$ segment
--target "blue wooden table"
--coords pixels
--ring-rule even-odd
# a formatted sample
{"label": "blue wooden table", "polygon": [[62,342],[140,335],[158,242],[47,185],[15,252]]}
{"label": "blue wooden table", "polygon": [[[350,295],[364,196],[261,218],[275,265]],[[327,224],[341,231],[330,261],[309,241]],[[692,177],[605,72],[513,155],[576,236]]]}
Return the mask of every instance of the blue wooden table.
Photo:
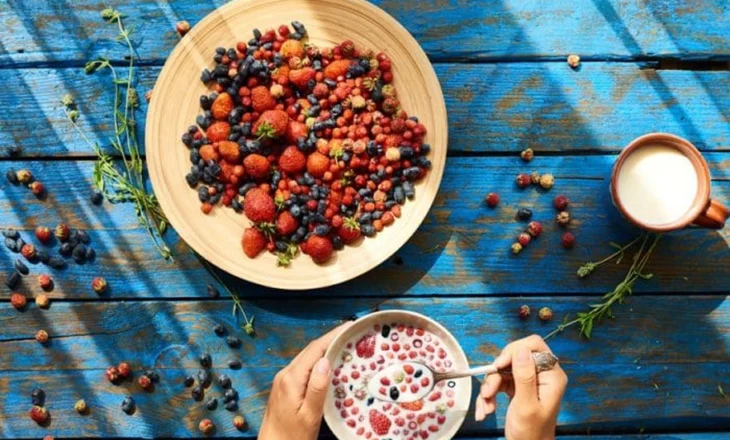
{"label": "blue wooden table", "polygon": [[[459,338],[473,364],[489,362],[508,341],[533,333],[547,334],[564,316],[582,311],[621,280],[628,264],[608,265],[584,280],[575,276],[578,266],[611,253],[608,241],[626,242],[638,233],[619,218],[610,202],[607,177],[617,152],[632,139],[649,131],[668,131],[689,139],[704,152],[713,172],[713,195],[730,201],[730,6],[725,0],[504,0],[500,1],[376,0],[414,34],[433,62],[445,94],[450,124],[449,158],[442,187],[432,211],[416,235],[391,259],[370,273],[336,288],[298,293],[273,291],[222,275],[246,300],[247,313],[256,316],[256,339],[245,338],[241,349],[231,349],[211,331],[216,322],[237,331],[230,298],[209,299],[205,287],[214,280],[171,230],[166,236],[177,257],[173,264],[159,257],[128,204],[94,206],[89,202],[94,154],[68,126],[59,98],[68,92],[81,104],[81,124],[103,148],[109,148],[111,94],[106,77],[84,75],[84,62],[103,55],[123,64],[113,29],[98,17],[106,3],[99,0],[0,0],[0,170],[27,168],[44,181],[49,196],[40,202],[26,189],[1,182],[0,228],[15,227],[30,242],[35,226],[63,223],[88,231],[97,253],[96,262],[56,271],[33,264],[18,290],[32,298],[40,292],[34,277],[48,270],[56,283],[48,310],[31,305],[18,313],[8,302],[10,292],[3,285],[0,306],[0,438],[80,437],[198,437],[197,422],[208,416],[217,424],[217,435],[256,438],[274,372],[286,365],[304,344],[345,318],[384,308],[405,308],[437,318]],[[727,231],[689,230],[663,237],[648,267],[655,277],[639,283],[632,299],[613,310],[616,318],[598,325],[589,342],[570,329],[550,341],[571,380],[559,418],[559,433],[576,438],[684,438],[696,440],[730,438],[730,356],[730,254]],[[224,1],[218,0],[135,1],[117,2],[135,28],[141,93],[151,88],[166,58],[178,40],[173,25],[183,19],[195,24]],[[217,367],[233,356],[243,360],[243,369],[228,372],[241,395],[240,408],[250,427],[241,434],[231,424],[232,414],[221,408],[212,413],[190,398],[182,379],[198,370],[197,354],[211,351]],[[163,377],[153,393],[144,393],[132,382],[113,387],[104,377],[105,368],[128,360],[136,370],[155,367]],[[513,219],[519,206],[531,206],[546,226],[545,236],[516,258],[508,249],[522,226]],[[561,248],[550,200],[560,192],[571,200],[577,246],[569,252]],[[514,175],[532,169],[555,174],[558,183],[549,195],[515,189]],[[470,439],[500,436],[507,404],[503,399],[496,415],[479,424],[470,415],[459,436]],[[43,387],[52,422],[41,428],[28,418],[32,388]],[[550,324],[517,318],[519,305],[550,306],[556,318]],[[111,294],[99,298],[89,287],[94,276],[106,277]],[[482,197],[491,190],[501,193],[503,202],[497,210],[485,209]],[[132,417],[119,410],[123,396],[133,393],[139,409]],[[19,255],[0,249],[1,272],[9,273]],[[528,146],[536,150],[536,160],[525,166],[517,153]],[[52,341],[44,348],[33,339],[36,330],[47,329]],[[583,59],[580,69],[570,70],[564,59],[573,52]],[[82,416],[74,411],[74,401],[84,398],[90,413]],[[13,146],[23,147],[21,155],[9,155]]]}

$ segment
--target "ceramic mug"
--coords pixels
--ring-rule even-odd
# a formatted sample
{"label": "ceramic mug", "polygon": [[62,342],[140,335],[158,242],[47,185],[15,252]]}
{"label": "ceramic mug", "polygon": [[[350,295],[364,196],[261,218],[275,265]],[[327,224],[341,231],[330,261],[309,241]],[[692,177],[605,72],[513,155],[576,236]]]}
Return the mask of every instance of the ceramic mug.
{"label": "ceramic mug", "polygon": [[[716,229],[723,228],[730,212],[726,206],[710,198],[711,179],[708,165],[700,152],[692,143],[675,135],[664,133],[650,133],[634,140],[621,152],[614,165],[611,178],[611,193],[614,204],[623,216],[636,226],[654,232],[667,232],[682,229],[690,225]],[[666,213],[670,217],[662,217]]]}

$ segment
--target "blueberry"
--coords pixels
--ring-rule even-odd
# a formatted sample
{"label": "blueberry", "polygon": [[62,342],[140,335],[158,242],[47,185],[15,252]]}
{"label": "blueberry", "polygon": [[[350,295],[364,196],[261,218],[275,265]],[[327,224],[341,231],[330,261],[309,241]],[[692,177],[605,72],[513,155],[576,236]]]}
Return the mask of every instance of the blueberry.
{"label": "blueberry", "polygon": [[371,398],[368,398],[366,404],[367,402],[367,406],[371,406],[374,402],[374,398],[373,397],[369,397]]}
{"label": "blueberry", "polygon": [[206,387],[210,384],[211,378],[210,373],[208,370],[204,369],[200,369],[197,374],[197,377],[199,385]]}
{"label": "blueberry", "polygon": [[28,275],[29,271],[28,267],[20,260],[16,260],[14,266],[17,271],[18,272],[23,275]]}
{"label": "blueberry", "polygon": [[40,262],[44,264],[48,264],[50,259],[49,255],[47,251],[43,249],[37,249],[36,252],[36,257]]}
{"label": "blueberry", "polygon": [[231,380],[229,376],[225,374],[220,374],[218,377],[218,384],[225,389],[230,388],[231,384]]}
{"label": "blueberry", "polygon": [[210,109],[212,102],[208,97],[207,95],[201,95],[199,100],[200,104],[200,106],[203,110],[207,110]]}
{"label": "blueberry", "polygon": [[80,243],[79,242],[74,248],[72,252],[72,257],[75,262],[79,264],[83,263],[86,259],[86,255],[87,249],[85,245]]}
{"label": "blueberry", "polygon": [[414,151],[412,147],[399,147],[400,154],[401,158],[409,159],[413,157],[414,153]]}
{"label": "blueberry", "polygon": [[89,235],[87,231],[82,230],[78,230],[77,233],[77,237],[80,242],[84,244],[89,244],[91,240]]}
{"label": "blueberry", "polygon": [[414,377],[417,378],[421,377],[421,376],[423,372],[423,371],[419,369],[420,370],[416,370],[414,374]]}
{"label": "blueberry", "polygon": [[206,368],[210,368],[212,365],[212,359],[210,354],[208,353],[204,353],[199,356],[199,361],[202,367]]}
{"label": "blueberry", "polygon": [[216,398],[211,398],[207,400],[205,404],[206,408],[211,411],[215,410],[217,407],[218,402]]}
{"label": "blueberry", "polygon": [[61,258],[59,257],[49,257],[47,265],[54,269],[63,269],[66,265],[65,261]]}
{"label": "blueberry", "polygon": [[394,386],[389,389],[389,394],[390,398],[394,401],[397,401],[400,396],[400,395],[399,391],[397,387]]}
{"label": "blueberry", "polygon": [[193,140],[193,136],[189,133],[187,132],[182,135],[181,140],[185,146],[191,147],[194,139]]}
{"label": "blueberry", "polygon": [[203,398],[204,394],[204,390],[202,386],[201,385],[197,385],[191,389],[191,396],[194,400],[199,401]]}
{"label": "blueberry", "polygon": [[6,173],[6,177],[7,181],[13,185],[18,185],[19,183],[15,170],[11,168]]}
{"label": "blueberry", "polygon": [[195,380],[195,378],[191,375],[190,375],[186,377],[184,381],[184,385],[185,387],[189,387],[193,385]]}
{"label": "blueberry", "polygon": [[104,199],[103,194],[97,189],[93,189],[90,196],[90,199],[93,205],[101,205]]}
{"label": "blueberry", "polygon": [[238,408],[238,403],[235,401],[230,401],[225,404],[225,406],[226,410],[231,411],[236,411]]}
{"label": "blueberry", "polygon": [[18,237],[16,240],[16,245],[18,252],[22,249],[25,244],[26,244],[22,237]]}
{"label": "blueberry", "polygon": [[226,49],[223,47],[216,47],[215,52],[219,55],[224,55],[226,53]]}
{"label": "blueberry", "polygon": [[235,336],[231,335],[226,338],[226,342],[228,346],[232,348],[236,348],[240,346],[242,342],[240,338],[239,338]]}
{"label": "blueberry", "polygon": [[361,233],[367,237],[372,237],[376,234],[375,228],[371,225],[361,225]]}
{"label": "blueberry", "polygon": [[341,237],[337,236],[335,236],[332,240],[333,248],[336,250],[340,250],[344,248],[344,244],[342,241]]}
{"label": "blueberry", "polygon": [[121,406],[121,409],[127,414],[131,414],[134,412],[135,408],[136,405],[134,399],[130,396],[128,396],[123,399]]}
{"label": "blueberry", "polygon": [[393,195],[394,199],[397,203],[401,205],[405,203],[405,193],[403,188],[399,186],[394,188]]}
{"label": "blueberry", "polygon": [[381,334],[383,338],[387,338],[389,336],[391,329],[392,328],[388,325],[384,325],[381,330]]}
{"label": "blueberry", "polygon": [[307,34],[306,28],[305,27],[301,22],[297,21],[292,21],[291,24],[295,31],[300,34],[303,35]]}
{"label": "blueberry", "polygon": [[409,199],[413,199],[415,195],[415,190],[413,186],[410,182],[404,182],[402,186],[403,189],[407,198]]}
{"label": "blueberry", "polygon": [[430,144],[422,144],[421,147],[421,154],[424,155],[428,154],[430,152],[431,148]]}
{"label": "blueberry", "polygon": [[318,225],[314,230],[314,235],[320,235],[318,236],[323,237],[328,234],[329,234],[330,230],[330,229],[329,225]]}
{"label": "blueberry", "polygon": [[236,390],[232,388],[225,390],[224,397],[224,402],[228,403],[229,402],[238,400],[239,396]]}
{"label": "blueberry", "polygon": [[360,224],[369,224],[372,220],[372,214],[366,212],[360,216],[359,221]]}
{"label": "blueberry", "polygon": [[533,214],[531,210],[526,208],[520,208],[517,212],[517,218],[521,220],[528,220],[532,217],[532,213]]}
{"label": "blueberry", "polygon": [[296,40],[300,40],[304,37],[303,36],[302,34],[298,32],[293,32],[295,33],[290,34],[291,38]]}
{"label": "blueberry", "polygon": [[2,231],[2,235],[7,238],[10,238],[14,240],[18,239],[20,235],[18,231],[10,228],[9,228]]}
{"label": "blueberry", "polygon": [[202,83],[207,83],[211,81],[211,73],[208,69],[204,69],[201,73],[200,79]]}
{"label": "blueberry", "polygon": [[279,240],[277,240],[275,244],[277,251],[282,252],[286,252],[287,248],[288,250],[288,245],[285,241]]}
{"label": "blueberry", "polygon": [[160,378],[158,373],[156,371],[149,369],[144,372],[144,375],[151,379],[152,382],[158,383]]}
{"label": "blueberry", "polygon": [[221,324],[216,324],[213,329],[215,334],[220,337],[224,335],[225,335],[226,331],[225,327]]}
{"label": "blueberry", "polygon": [[[337,86],[337,82],[331,79],[327,78],[328,79],[324,79],[324,83],[331,89],[335,88]],[[332,108],[332,112],[334,115],[335,107],[339,106],[339,104]],[[340,114],[341,112],[341,107],[339,112]]]}
{"label": "blueberry", "polygon": [[44,406],[45,400],[45,393],[42,389],[38,388],[34,388],[31,393],[31,399],[32,405],[39,406]]}
{"label": "blueberry", "polygon": [[241,368],[242,366],[241,360],[233,358],[235,359],[232,359],[228,360],[227,364],[230,369],[237,370]]}

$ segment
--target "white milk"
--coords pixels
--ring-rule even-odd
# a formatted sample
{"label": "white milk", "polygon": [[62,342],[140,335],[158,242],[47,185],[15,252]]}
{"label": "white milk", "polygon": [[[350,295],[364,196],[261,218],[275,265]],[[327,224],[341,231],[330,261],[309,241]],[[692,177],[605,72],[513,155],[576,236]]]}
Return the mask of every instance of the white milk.
{"label": "white milk", "polygon": [[683,154],[672,147],[658,145],[642,147],[629,155],[620,170],[617,184],[619,197],[626,211],[640,221],[655,225],[666,224],[683,217],[693,204],[698,190],[698,177],[692,162]]}

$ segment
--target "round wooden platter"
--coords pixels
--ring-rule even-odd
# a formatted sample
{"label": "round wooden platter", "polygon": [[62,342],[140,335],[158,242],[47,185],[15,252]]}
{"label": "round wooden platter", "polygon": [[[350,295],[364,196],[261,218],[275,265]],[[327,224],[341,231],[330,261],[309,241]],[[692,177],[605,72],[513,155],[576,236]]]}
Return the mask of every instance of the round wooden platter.
{"label": "round wooden platter", "polygon": [[[196,251],[213,264],[238,277],[268,287],[296,290],[326,287],[352,279],[375,267],[392,255],[413,235],[427,214],[436,196],[445,166],[448,130],[445,104],[439,83],[429,60],[414,38],[393,18],[377,7],[361,0],[238,0],[225,5],[208,15],[182,39],[166,62],[153,91],[146,126],[146,149],[149,172],[155,193],[170,222],[183,239]],[[302,22],[307,28],[309,41],[321,47],[333,46],[347,39],[352,40],[358,48],[369,48],[376,52],[383,51],[391,58],[395,85],[402,105],[409,115],[416,115],[428,130],[426,142],[431,144],[432,170],[416,186],[416,197],[403,206],[401,218],[374,238],[369,238],[338,252],[325,265],[316,265],[307,255],[300,255],[287,267],[277,267],[275,255],[266,252],[252,260],[243,254],[240,241],[244,228],[251,225],[245,216],[225,207],[216,207],[210,215],[202,214],[196,192],[187,185],[184,178],[190,167],[188,148],[180,141],[181,136],[200,112],[199,95],[211,92],[199,79],[202,70],[214,66],[212,58],[216,47],[234,47],[236,42],[250,40],[254,28],[266,30],[295,20]]]}

